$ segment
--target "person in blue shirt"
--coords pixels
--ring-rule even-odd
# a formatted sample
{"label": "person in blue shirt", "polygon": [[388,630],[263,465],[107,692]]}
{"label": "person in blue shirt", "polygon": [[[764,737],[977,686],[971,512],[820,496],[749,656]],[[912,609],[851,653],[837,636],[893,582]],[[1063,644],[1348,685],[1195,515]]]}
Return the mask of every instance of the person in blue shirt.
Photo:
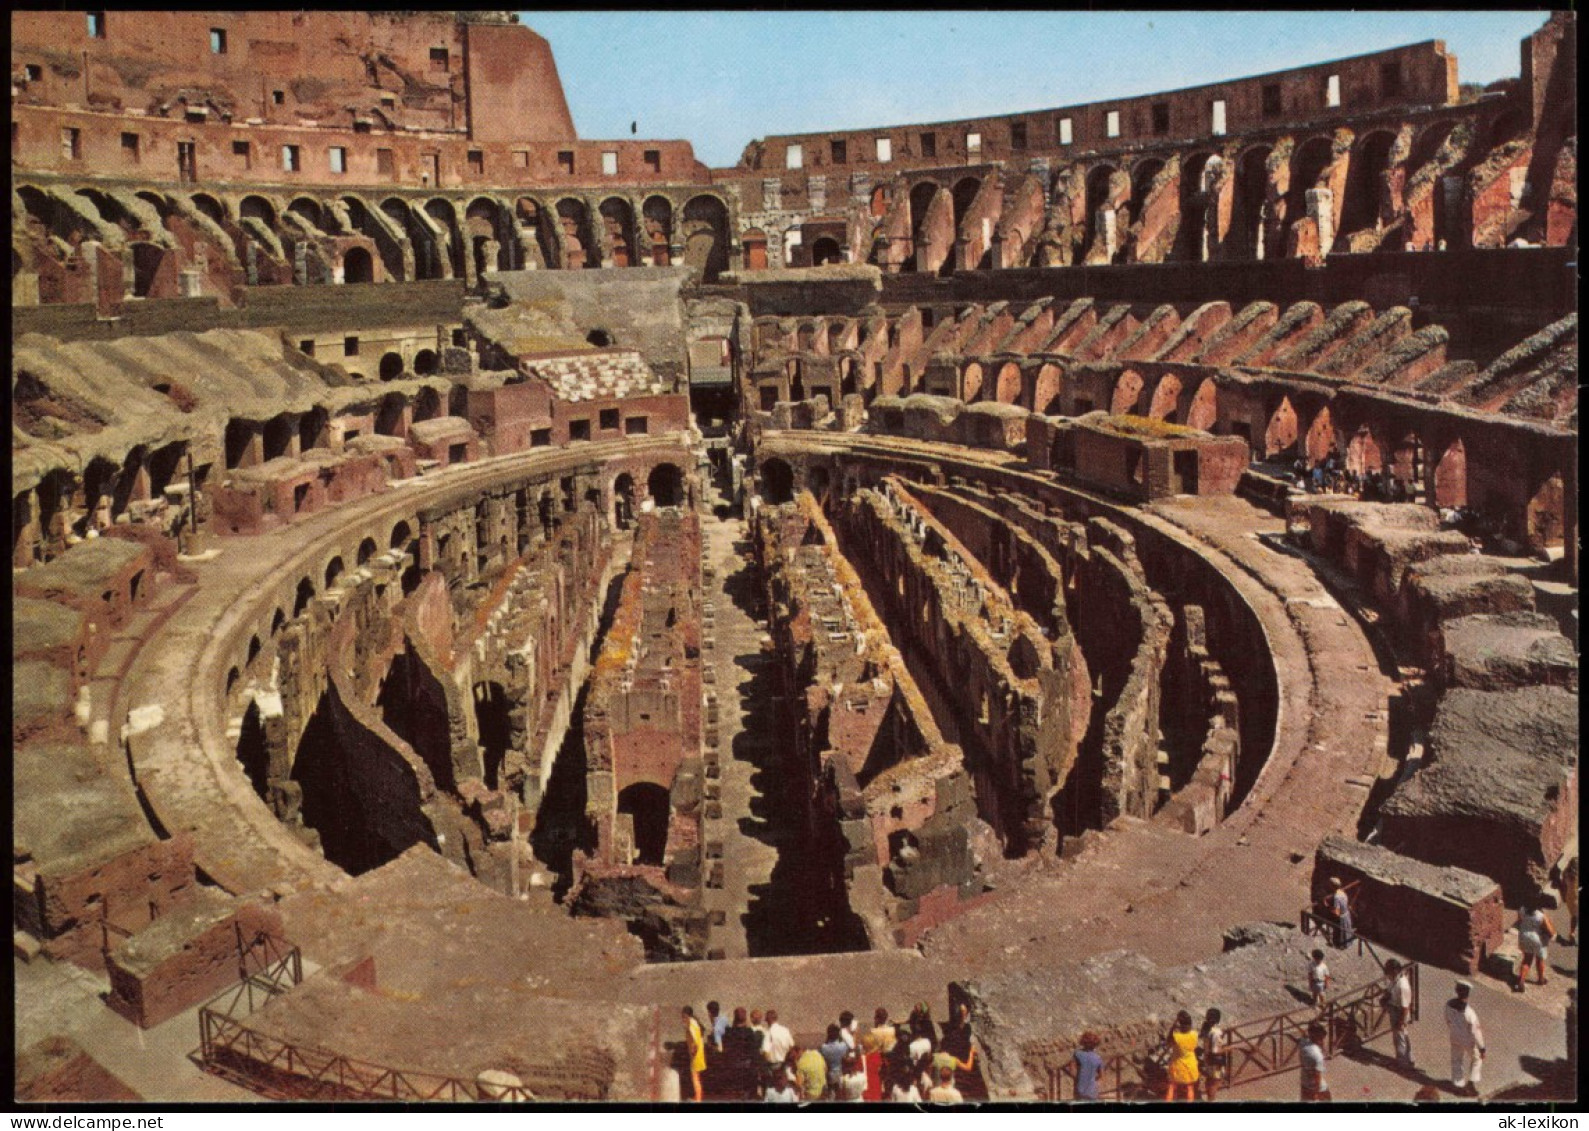
{"label": "person in blue shirt", "polygon": [[843,1040],[841,1028],[838,1024],[829,1024],[827,1031],[827,1040],[818,1048],[827,1065],[829,1093],[836,1096],[843,1076],[843,1064],[849,1053],[849,1045]]}
{"label": "person in blue shirt", "polygon": [[1103,1064],[1102,1057],[1095,1051],[1101,1042],[1097,1034],[1089,1030],[1080,1035],[1080,1048],[1072,1055],[1076,1066],[1075,1095],[1077,1100],[1098,1102],[1099,1080]]}

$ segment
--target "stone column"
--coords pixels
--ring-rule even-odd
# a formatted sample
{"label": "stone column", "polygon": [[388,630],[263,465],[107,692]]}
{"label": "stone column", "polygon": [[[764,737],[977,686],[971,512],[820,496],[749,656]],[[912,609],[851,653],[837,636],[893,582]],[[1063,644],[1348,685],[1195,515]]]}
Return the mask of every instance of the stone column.
{"label": "stone column", "polygon": [[1105,262],[1112,262],[1118,249],[1117,214],[1114,208],[1105,206],[1095,214],[1096,232],[1096,243],[1103,248]]}
{"label": "stone column", "polygon": [[1333,209],[1333,192],[1325,187],[1306,190],[1305,195],[1307,215],[1315,221],[1319,235],[1319,253],[1321,257],[1329,254],[1335,240],[1335,223]]}

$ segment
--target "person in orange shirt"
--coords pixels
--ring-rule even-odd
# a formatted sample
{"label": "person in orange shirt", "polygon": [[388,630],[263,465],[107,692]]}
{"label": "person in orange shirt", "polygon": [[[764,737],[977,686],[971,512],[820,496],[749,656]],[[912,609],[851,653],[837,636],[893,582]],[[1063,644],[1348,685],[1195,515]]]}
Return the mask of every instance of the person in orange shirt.
{"label": "person in orange shirt", "polygon": [[701,1072],[706,1068],[705,1044],[703,1032],[699,1023],[695,1018],[692,1006],[686,1005],[681,1010],[685,1031],[685,1046],[689,1065],[691,1092],[688,1099],[699,1103],[703,1097],[701,1079]]}
{"label": "person in orange shirt", "polygon": [[1175,1025],[1166,1042],[1172,1052],[1168,1068],[1168,1085],[1165,1100],[1174,1102],[1178,1090],[1184,1089],[1186,1101],[1194,1101],[1196,1088],[1200,1075],[1197,1059],[1199,1036],[1189,1013],[1183,1010],[1177,1014]]}

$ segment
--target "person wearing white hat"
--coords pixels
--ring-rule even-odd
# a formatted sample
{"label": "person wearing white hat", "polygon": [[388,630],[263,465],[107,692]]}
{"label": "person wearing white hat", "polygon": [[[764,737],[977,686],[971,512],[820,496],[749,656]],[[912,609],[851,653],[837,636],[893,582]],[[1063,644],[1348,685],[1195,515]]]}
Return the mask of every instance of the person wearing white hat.
{"label": "person wearing white hat", "polygon": [[1455,988],[1456,996],[1446,1003],[1445,1014],[1450,1039],[1452,1080],[1458,1091],[1471,1096],[1477,1096],[1484,1057],[1486,1053],[1484,1034],[1477,1014],[1469,1002],[1472,986],[1467,981],[1458,981]]}

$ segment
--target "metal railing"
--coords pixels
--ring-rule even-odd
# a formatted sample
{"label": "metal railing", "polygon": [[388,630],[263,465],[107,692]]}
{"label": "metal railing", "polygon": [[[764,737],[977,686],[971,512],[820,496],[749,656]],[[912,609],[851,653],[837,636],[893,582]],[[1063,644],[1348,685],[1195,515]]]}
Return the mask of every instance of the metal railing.
{"label": "metal railing", "polygon": [[301,953],[283,940],[262,933],[247,942],[239,930],[239,962],[244,976],[238,985],[214,999],[199,1011],[200,1047],[192,1056],[201,1068],[268,1098],[288,1100],[335,1100],[477,1102],[523,1103],[538,1099],[529,1087],[487,1083],[436,1073],[400,1069],[285,1040],[248,1024],[245,1019],[262,1005],[303,982]]}
{"label": "metal railing", "polygon": [[[1299,1046],[1312,1022],[1321,1022],[1325,1027],[1324,1051],[1327,1057],[1354,1052],[1365,1043],[1391,1032],[1390,977],[1382,977],[1328,1000],[1322,1008],[1305,1007],[1231,1027],[1225,1033],[1226,1072],[1221,1088],[1227,1089],[1300,1068]],[[1099,1098],[1127,1101],[1164,1098],[1165,1081],[1158,1046],[1105,1055],[1099,1081]],[[1047,1067],[1044,1101],[1057,1102],[1075,1099],[1076,1064],[1072,1062]],[[1419,1018],[1419,966],[1410,963],[1402,968],[1409,978],[1413,992],[1408,1024]]]}

